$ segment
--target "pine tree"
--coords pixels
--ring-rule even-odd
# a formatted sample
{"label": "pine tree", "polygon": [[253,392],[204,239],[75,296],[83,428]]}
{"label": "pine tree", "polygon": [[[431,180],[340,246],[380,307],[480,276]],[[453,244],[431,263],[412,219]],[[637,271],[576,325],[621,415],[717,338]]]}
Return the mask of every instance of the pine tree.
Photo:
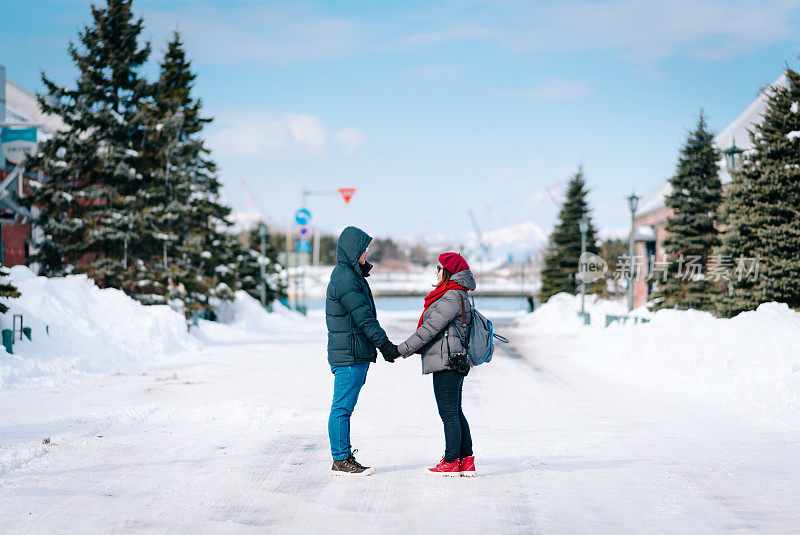
{"label": "pine tree", "polygon": [[[616,273],[629,268],[622,259],[629,257],[629,241],[618,238],[608,238],[602,242],[599,248],[599,256],[605,260],[608,264],[608,269],[610,273]],[[624,297],[627,291],[625,279],[615,278],[607,281],[602,287],[600,293],[602,298],[611,299],[618,299]]]}
{"label": "pine tree", "polygon": [[753,149],[746,152],[741,169],[733,174],[724,205],[727,229],[723,236],[720,254],[733,260],[734,273],[726,294],[717,299],[717,311],[724,316],[731,316],[756,307],[761,303],[773,301],[783,302],[794,308],[800,307],[800,211],[800,74],[787,67],[786,74],[787,86],[766,89],[770,92],[762,124],[755,126],[751,134]]}
{"label": "pine tree", "polygon": [[[10,282],[0,282],[0,299],[18,298],[21,295],[18,289]],[[9,307],[0,301],[0,314],[4,314],[8,311]],[[5,270],[0,267],[0,278],[5,278],[10,274]]]}
{"label": "pine tree", "polygon": [[192,97],[195,78],[179,33],[175,31],[160,66],[160,77],[154,88],[155,102],[146,111],[148,122],[147,154],[155,178],[153,194],[154,200],[146,214],[150,225],[155,231],[149,250],[149,263],[168,285],[170,297],[182,300],[190,311],[208,308],[215,299],[232,299],[237,285],[235,267],[238,244],[229,231],[231,209],[220,201],[220,183],[217,177],[217,169],[201,136],[202,130],[212,120],[201,115],[202,100]]}
{"label": "pine tree", "polygon": [[43,83],[55,100],[38,98],[43,111],[59,116],[68,127],[41,144],[39,155],[30,159],[27,166],[42,171],[45,180],[30,182],[33,192],[27,199],[28,205],[35,207],[35,224],[42,232],[42,239],[35,244],[37,250],[30,259],[44,275],[60,275],[73,272],[85,272],[100,285],[121,288],[133,294],[137,286],[148,283],[149,275],[138,253],[143,245],[143,238],[148,230],[141,215],[148,204],[149,177],[141,153],[145,131],[141,111],[142,105],[149,97],[149,85],[138,73],[150,54],[149,43],[138,45],[143,19],[135,19],[131,11],[131,0],[109,0],[105,8],[91,7],[93,23],[79,30],[79,47],[70,41],[69,53],[78,70],[75,88],[60,87],[42,73]]}
{"label": "pine tree", "polygon": [[[285,296],[285,287],[279,276],[282,270],[281,266],[277,262],[278,252],[271,240],[266,225],[262,224],[250,230],[248,234],[248,247],[240,253],[238,265],[236,270],[241,284],[241,288],[257,300],[261,299],[262,285],[265,292],[266,304],[270,303],[276,299]],[[264,232],[265,256],[261,255],[261,232]],[[261,267],[264,263],[266,279],[261,278]]]}
{"label": "pine tree", "polygon": [[702,109],[695,130],[690,133],[681,151],[675,174],[669,180],[671,190],[665,199],[665,205],[673,210],[673,214],[666,222],[667,237],[664,242],[667,264],[666,280],[659,283],[654,295],[655,302],[654,309],[671,308],[709,310],[715,293],[719,293],[719,288],[709,276],[708,269],[709,259],[720,242],[718,232],[714,225],[722,198],[722,189],[718,172],[719,152],[713,145],[714,135],[709,130]]}
{"label": "pine tree", "polygon": [[[545,302],[553,295],[560,292],[574,293],[580,288],[576,276],[581,250],[581,236],[578,221],[583,218],[590,219],[586,242],[586,251],[597,254],[596,237],[596,230],[591,221],[588,204],[586,198],[588,192],[585,186],[583,171],[580,167],[577,172],[570,180],[567,186],[566,197],[559,213],[559,222],[555,227],[551,235],[545,257],[541,277],[542,284],[539,294],[540,301]],[[587,285],[587,292],[599,291],[603,286],[599,284]]]}

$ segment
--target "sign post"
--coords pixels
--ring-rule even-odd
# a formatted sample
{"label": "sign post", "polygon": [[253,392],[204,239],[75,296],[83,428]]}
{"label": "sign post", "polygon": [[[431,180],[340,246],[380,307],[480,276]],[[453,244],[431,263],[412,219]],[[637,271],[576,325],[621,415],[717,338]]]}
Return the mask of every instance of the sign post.
{"label": "sign post", "polygon": [[[340,195],[345,202],[345,204],[349,204],[357,188],[349,187],[342,187],[335,190],[311,190],[307,188],[303,188],[302,193],[302,206],[308,206],[308,197],[312,195]],[[313,263],[312,265],[319,265],[319,246],[320,234],[318,232],[313,234],[313,245],[311,246]],[[296,213],[296,219],[298,225],[307,225],[310,221],[310,213],[307,209],[303,208]],[[297,219],[297,216],[302,209],[309,215],[302,221]]]}
{"label": "sign post", "polygon": [[350,201],[356,192],[356,188],[338,188],[338,192],[342,197],[345,202],[345,204],[349,204]]}
{"label": "sign post", "polygon": [[308,225],[312,218],[311,212],[306,208],[299,208],[295,213],[295,220],[298,225]]}
{"label": "sign post", "polygon": [[[311,247],[308,239],[311,235],[311,230],[309,226],[312,219],[312,214],[307,208],[301,207],[295,213],[295,222],[297,225],[296,233],[298,238],[298,243],[294,254],[295,266],[295,310],[305,314],[306,308],[305,303],[301,303],[301,295],[304,291],[305,285],[305,266],[308,262],[300,256],[306,257],[311,250]],[[289,232],[287,229],[287,261],[289,256]]]}

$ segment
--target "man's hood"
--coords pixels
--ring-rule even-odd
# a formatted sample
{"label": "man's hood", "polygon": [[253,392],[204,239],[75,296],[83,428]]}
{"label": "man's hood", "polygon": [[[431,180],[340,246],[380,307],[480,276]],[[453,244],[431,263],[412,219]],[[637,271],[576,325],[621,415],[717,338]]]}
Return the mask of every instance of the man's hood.
{"label": "man's hood", "polygon": [[338,240],[337,247],[337,263],[343,264],[354,268],[358,265],[358,260],[363,254],[372,240],[370,236],[360,229],[356,227],[350,226],[343,230]]}
{"label": "man's hood", "polygon": [[471,270],[467,270],[463,270],[456,273],[451,276],[450,280],[466,288],[471,291],[476,290],[476,283]]}

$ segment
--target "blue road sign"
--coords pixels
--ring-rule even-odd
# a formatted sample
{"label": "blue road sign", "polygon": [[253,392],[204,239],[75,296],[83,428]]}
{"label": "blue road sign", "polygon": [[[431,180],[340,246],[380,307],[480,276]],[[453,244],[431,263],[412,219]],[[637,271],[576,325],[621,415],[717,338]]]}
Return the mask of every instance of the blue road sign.
{"label": "blue road sign", "polygon": [[311,221],[312,217],[311,212],[305,208],[301,208],[296,211],[295,216],[295,220],[298,225],[307,225]]}
{"label": "blue road sign", "polygon": [[311,250],[311,246],[308,240],[304,239],[300,239],[297,246],[297,251],[300,252],[310,252]]}

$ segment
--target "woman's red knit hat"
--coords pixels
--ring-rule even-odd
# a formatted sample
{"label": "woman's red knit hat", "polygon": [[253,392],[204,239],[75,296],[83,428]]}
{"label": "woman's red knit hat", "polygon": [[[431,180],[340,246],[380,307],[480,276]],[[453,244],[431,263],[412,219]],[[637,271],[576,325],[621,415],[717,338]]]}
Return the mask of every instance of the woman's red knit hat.
{"label": "woman's red knit hat", "polygon": [[447,252],[440,255],[438,259],[441,266],[454,274],[461,271],[470,269],[469,265],[461,255],[455,252]]}

